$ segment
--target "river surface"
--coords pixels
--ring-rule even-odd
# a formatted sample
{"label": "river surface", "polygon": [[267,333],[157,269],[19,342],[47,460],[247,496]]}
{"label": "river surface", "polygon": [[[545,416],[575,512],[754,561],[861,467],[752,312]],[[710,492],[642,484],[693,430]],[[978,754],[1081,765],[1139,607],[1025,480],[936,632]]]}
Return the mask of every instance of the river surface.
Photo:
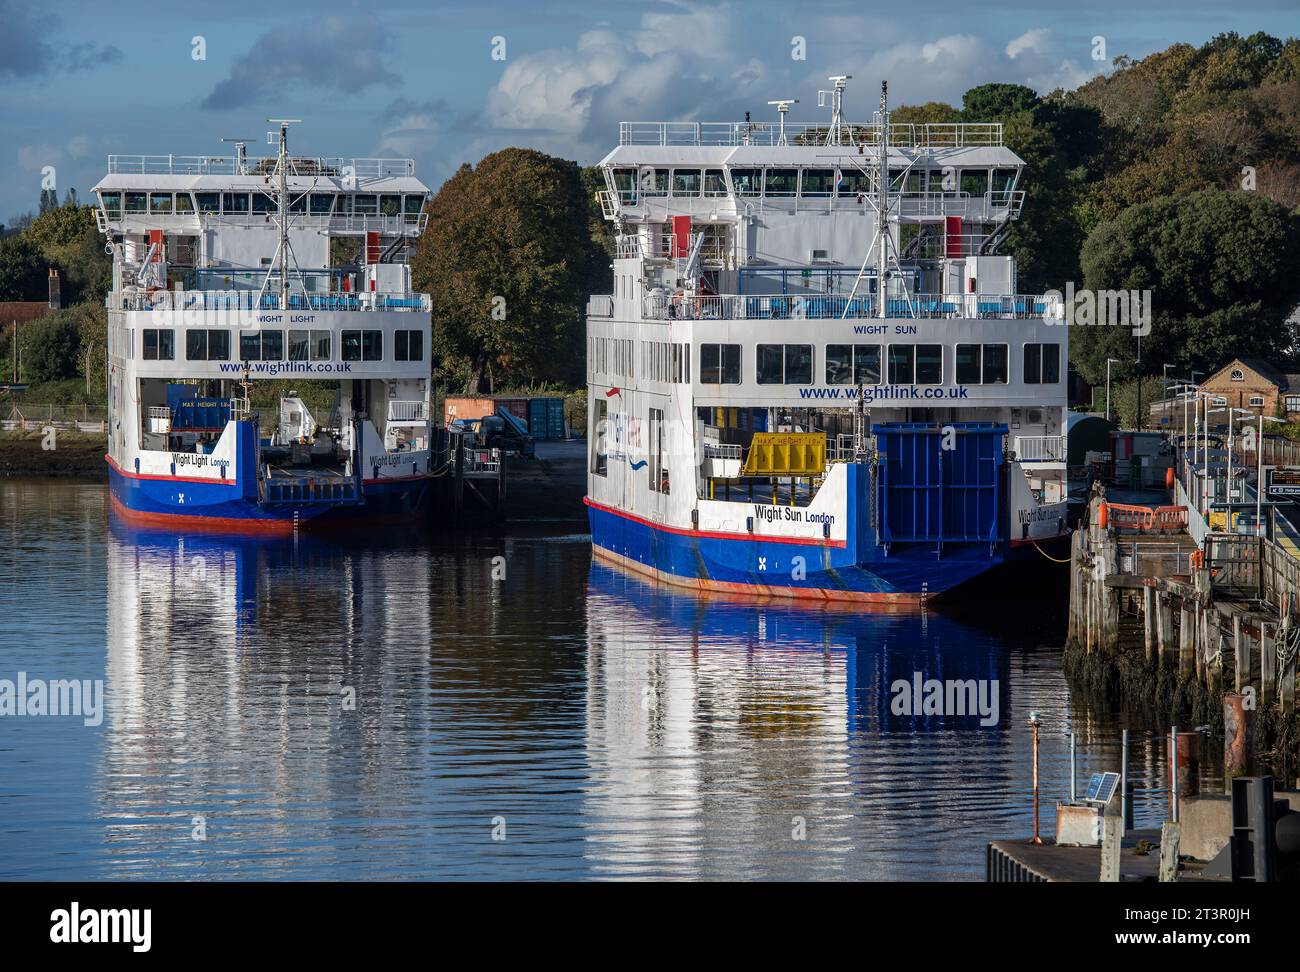
{"label": "river surface", "polygon": [[[1014,588],[960,613],[867,614],[700,598],[657,587],[594,561],[581,522],[419,538],[418,533],[257,542],[134,532],[111,516],[103,484],[0,480],[0,681],[102,680],[102,715],[0,715],[0,879],[982,879],[985,842],[1033,831],[1029,712],[1042,711],[1042,831],[1052,833],[1054,801],[1069,794],[1068,729],[1078,733],[1080,786],[1092,772],[1119,767],[1119,720],[1072,698],[1059,668],[1065,593],[1026,596]],[[906,714],[896,682],[923,679],[977,680],[998,717]],[[1131,748],[1139,827],[1163,817],[1164,748],[1141,731]]]}

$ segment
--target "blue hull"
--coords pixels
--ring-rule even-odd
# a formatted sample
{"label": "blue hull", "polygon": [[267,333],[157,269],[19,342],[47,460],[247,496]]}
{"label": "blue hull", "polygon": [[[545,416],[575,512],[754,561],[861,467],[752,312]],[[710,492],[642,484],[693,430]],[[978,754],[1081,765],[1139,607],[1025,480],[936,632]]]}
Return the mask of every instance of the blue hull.
{"label": "blue hull", "polygon": [[957,543],[893,543],[887,554],[859,510],[866,510],[865,478],[851,468],[847,518],[847,540],[837,545],[831,541],[795,542],[752,535],[724,535],[667,527],[588,501],[593,546],[605,557],[665,581],[694,589],[822,600],[914,603],[923,597],[942,593],[1004,562],[1010,549],[1006,541]]}

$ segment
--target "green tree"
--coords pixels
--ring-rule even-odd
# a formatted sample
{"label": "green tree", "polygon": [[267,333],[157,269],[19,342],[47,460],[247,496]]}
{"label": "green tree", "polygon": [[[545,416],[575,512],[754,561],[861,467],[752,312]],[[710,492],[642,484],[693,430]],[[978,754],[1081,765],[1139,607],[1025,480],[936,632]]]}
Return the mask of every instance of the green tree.
{"label": "green tree", "polygon": [[20,350],[22,377],[31,382],[54,381],[78,377],[81,335],[78,308],[68,308],[25,325],[20,330],[21,346]]}
{"label": "green tree", "polygon": [[14,234],[0,238],[0,301],[29,301],[45,299],[48,295],[47,274],[48,266],[39,249],[25,234]]}
{"label": "green tree", "polygon": [[60,269],[64,302],[70,304],[90,299],[102,300],[111,285],[111,261],[104,249],[104,242],[96,226],[93,207],[73,205],[55,207],[45,211],[26,228],[23,234],[37,246],[47,263]]}
{"label": "green tree", "polygon": [[447,372],[464,376],[470,393],[492,385],[581,381],[584,361],[582,324],[588,285],[600,263],[609,260],[592,242],[589,227],[591,202],[576,164],[527,149],[509,148],[484,157],[475,168],[464,164],[442,187],[428,206],[429,223],[412,260],[416,288],[432,295],[433,347]]}
{"label": "green tree", "polygon": [[993,122],[1018,113],[1032,110],[1039,102],[1039,97],[1034,90],[1023,85],[1006,83],[989,83],[969,89],[963,96],[962,119],[969,122]]}
{"label": "green tree", "polygon": [[961,122],[962,116],[960,111],[945,103],[932,101],[918,106],[901,106],[891,111],[891,123],[896,124],[913,124],[917,125]]}
{"label": "green tree", "polygon": [[[1116,218],[1099,224],[1087,238],[1081,257],[1085,287],[1093,291],[1130,290],[1151,291],[1151,333],[1141,338],[1142,373],[1159,373],[1162,364],[1176,364],[1185,375],[1193,369],[1208,373],[1235,356],[1254,355],[1278,362],[1290,341],[1285,319],[1300,300],[1300,275],[1296,271],[1296,254],[1300,252],[1300,217],[1253,192],[1208,190],[1184,196],[1163,197],[1127,209]],[[1096,326],[1071,328],[1071,356],[1083,375],[1094,383],[1104,378],[1106,358],[1135,361],[1140,346],[1130,327]]]}

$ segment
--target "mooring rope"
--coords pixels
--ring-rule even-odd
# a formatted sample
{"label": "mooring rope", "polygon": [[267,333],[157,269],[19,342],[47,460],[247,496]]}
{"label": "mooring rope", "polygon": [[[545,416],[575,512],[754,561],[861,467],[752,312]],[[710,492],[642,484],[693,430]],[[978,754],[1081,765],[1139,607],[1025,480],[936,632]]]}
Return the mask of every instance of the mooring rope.
{"label": "mooring rope", "polygon": [[1036,550],[1046,558],[1055,563],[1064,564],[1072,562],[1070,558],[1058,559],[1048,554],[1042,550],[1037,541],[1033,541],[1033,545]]}

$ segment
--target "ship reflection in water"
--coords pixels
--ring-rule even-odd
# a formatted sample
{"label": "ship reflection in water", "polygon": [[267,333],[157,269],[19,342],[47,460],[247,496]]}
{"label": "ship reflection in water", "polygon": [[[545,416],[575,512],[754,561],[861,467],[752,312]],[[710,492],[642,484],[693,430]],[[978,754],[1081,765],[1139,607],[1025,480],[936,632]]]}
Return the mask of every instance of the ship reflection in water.
{"label": "ship reflection in water", "polygon": [[[712,600],[666,590],[590,560],[588,537],[541,532],[464,535],[432,542],[383,535],[260,542],[140,533],[106,516],[98,488],[40,486],[2,494],[17,515],[0,524],[0,593],[13,608],[0,649],[0,678],[20,671],[105,680],[106,718],[98,728],[62,720],[0,719],[0,876],[9,878],[380,879],[557,879],[597,877],[978,879],[986,840],[1030,831],[1027,711],[1044,710],[1044,806],[1063,794],[1068,776],[1062,727],[1074,723],[1090,753],[1081,774],[1116,762],[1109,720],[1070,703],[1052,641],[1060,623],[1019,606],[986,628],[937,613],[868,615],[783,604]],[[925,712],[925,681],[984,686],[973,715]]]}

